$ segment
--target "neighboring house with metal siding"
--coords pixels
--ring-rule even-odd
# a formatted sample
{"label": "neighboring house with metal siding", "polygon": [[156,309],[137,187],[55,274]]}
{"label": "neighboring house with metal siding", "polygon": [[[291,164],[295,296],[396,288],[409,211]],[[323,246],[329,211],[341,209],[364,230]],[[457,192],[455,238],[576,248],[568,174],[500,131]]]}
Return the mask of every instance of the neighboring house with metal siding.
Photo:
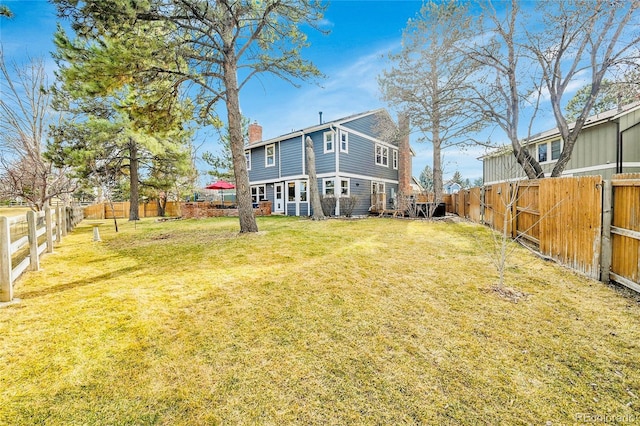
{"label": "neighboring house with metal siding", "polygon": [[340,215],[340,197],[357,196],[358,202],[353,215],[365,215],[371,210],[373,194],[384,200],[385,208],[390,207],[399,187],[399,173],[401,157],[407,165],[410,177],[411,152],[400,154],[399,145],[408,147],[408,138],[405,144],[392,140],[385,140],[383,128],[397,127],[386,110],[379,109],[320,124],[264,141],[262,139],[262,128],[256,123],[251,124],[249,130],[249,143],[245,152],[253,201],[268,200],[272,202],[272,212],[304,217],[310,214],[307,168],[305,154],[305,138],[310,137],[313,142],[318,188],[321,195],[335,195],[337,199],[336,214]]}
{"label": "neighboring house with metal siding", "polygon": [[[569,161],[564,169],[563,176],[575,176],[602,175],[604,179],[609,179],[614,173],[623,173],[640,172],[640,101],[620,108],[589,117],[578,138]],[[485,185],[513,179],[524,179],[526,176],[521,166],[517,162],[510,147],[505,147],[482,157],[483,165],[483,177]],[[562,141],[557,128],[533,136],[523,144],[540,163],[546,176],[549,176],[562,150]]]}

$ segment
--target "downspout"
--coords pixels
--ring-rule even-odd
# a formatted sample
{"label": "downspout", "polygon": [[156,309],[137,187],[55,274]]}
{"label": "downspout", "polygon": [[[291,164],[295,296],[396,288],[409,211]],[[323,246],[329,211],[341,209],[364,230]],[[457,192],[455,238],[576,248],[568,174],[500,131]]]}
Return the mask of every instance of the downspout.
{"label": "downspout", "polygon": [[[638,122],[633,125],[618,133],[618,138],[617,161],[617,173],[623,173],[623,139],[624,133],[638,126],[640,126],[640,122]],[[617,124],[619,130],[619,121]]]}
{"label": "downspout", "polygon": [[305,175],[306,173],[306,167],[305,148],[305,141],[304,132],[301,132],[301,136],[302,156],[302,175]]}
{"label": "downspout", "polygon": [[620,124],[618,120],[616,123],[617,144],[616,155],[616,173],[622,173],[622,148],[623,136],[621,132],[620,131]]}
{"label": "downspout", "polygon": [[[334,195],[342,195],[335,192],[341,191],[341,184],[338,179],[339,171],[340,140],[339,139],[338,130],[333,124],[329,124],[329,129],[333,132],[334,136],[335,167],[334,188]],[[338,217],[340,214],[340,196],[336,196],[336,209],[335,213]]]}

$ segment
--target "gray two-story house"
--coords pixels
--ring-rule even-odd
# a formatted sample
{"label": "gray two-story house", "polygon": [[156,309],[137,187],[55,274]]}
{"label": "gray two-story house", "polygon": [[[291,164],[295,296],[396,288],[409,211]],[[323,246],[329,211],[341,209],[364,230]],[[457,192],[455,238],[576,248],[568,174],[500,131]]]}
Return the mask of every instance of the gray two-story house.
{"label": "gray two-story house", "polygon": [[384,134],[398,134],[387,129],[397,126],[386,110],[379,109],[315,125],[268,140],[262,140],[262,127],[256,123],[249,125],[249,143],[245,152],[253,201],[271,200],[273,213],[297,216],[311,215],[309,199],[308,176],[305,152],[305,141],[308,136],[313,140],[318,188],[321,196],[335,196],[337,201],[335,214],[340,215],[340,200],[354,195],[358,200],[352,215],[366,215],[374,208],[389,208],[400,188],[410,190],[411,158],[408,137],[400,140],[392,140]]}

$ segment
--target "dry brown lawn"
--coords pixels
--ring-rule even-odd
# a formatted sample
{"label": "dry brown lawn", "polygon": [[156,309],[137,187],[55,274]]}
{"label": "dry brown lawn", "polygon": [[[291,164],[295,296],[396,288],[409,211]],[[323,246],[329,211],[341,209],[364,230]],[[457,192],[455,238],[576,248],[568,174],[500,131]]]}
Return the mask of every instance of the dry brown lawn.
{"label": "dry brown lawn", "polygon": [[42,270],[22,277],[15,292],[21,303],[0,308],[0,424],[86,425],[335,424],[487,424],[579,424],[597,416],[613,424],[640,422],[640,307],[637,295],[582,277],[520,249],[511,257],[507,285],[524,296],[515,303],[492,290],[498,277],[485,250],[491,240],[488,229],[472,224],[385,219],[309,221],[296,218],[259,218],[259,234],[237,235],[237,219],[222,218],[165,222],[122,223],[118,235],[107,222],[101,228],[103,243],[92,242],[91,226],[82,223],[53,253],[42,260]]}

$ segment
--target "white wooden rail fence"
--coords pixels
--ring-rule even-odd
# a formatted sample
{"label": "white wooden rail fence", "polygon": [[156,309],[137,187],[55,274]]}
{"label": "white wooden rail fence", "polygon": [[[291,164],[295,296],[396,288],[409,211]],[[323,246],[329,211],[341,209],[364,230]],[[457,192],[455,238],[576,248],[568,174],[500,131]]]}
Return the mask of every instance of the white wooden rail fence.
{"label": "white wooden rail fence", "polygon": [[[82,208],[74,207],[63,207],[59,206],[54,209],[46,207],[44,211],[38,212],[30,211],[24,216],[8,217],[0,216],[0,302],[9,302],[13,300],[13,283],[27,270],[35,271],[39,270],[40,257],[44,252],[53,253],[54,242],[57,243],[83,219]],[[26,235],[15,235],[20,233],[14,232],[13,237],[11,229],[24,228],[25,224],[27,229]],[[14,254],[29,251],[22,259],[15,259],[17,264],[13,266]]]}

